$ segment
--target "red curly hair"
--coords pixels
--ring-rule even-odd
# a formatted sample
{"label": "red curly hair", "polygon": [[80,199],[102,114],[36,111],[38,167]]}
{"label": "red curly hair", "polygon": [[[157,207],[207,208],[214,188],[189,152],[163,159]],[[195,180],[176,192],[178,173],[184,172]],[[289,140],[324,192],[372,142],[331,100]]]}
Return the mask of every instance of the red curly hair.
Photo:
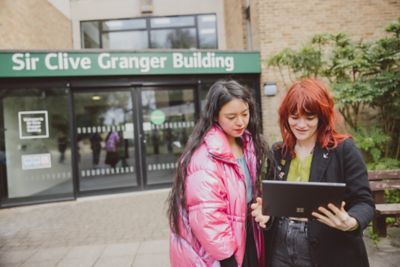
{"label": "red curly hair", "polygon": [[307,115],[316,115],[318,118],[317,141],[322,148],[333,148],[335,147],[351,135],[337,133],[335,126],[336,119],[335,115],[333,98],[324,84],[320,81],[311,78],[307,78],[302,80],[294,82],[290,87],[279,108],[279,121],[283,143],[283,153],[289,153],[294,157],[294,147],[296,143],[296,138],[290,129],[288,119],[290,115],[296,115],[300,116]]}

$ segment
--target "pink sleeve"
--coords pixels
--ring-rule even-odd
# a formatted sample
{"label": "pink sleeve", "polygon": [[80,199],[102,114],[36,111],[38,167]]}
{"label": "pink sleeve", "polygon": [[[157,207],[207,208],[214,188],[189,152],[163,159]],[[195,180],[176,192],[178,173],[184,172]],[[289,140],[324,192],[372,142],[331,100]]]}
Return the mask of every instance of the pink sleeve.
{"label": "pink sleeve", "polygon": [[232,228],[227,215],[227,206],[226,191],[220,178],[214,173],[204,170],[200,170],[187,177],[186,182],[186,200],[190,225],[194,234],[210,256],[217,260],[223,260],[233,255],[237,248],[237,245],[233,233]]}

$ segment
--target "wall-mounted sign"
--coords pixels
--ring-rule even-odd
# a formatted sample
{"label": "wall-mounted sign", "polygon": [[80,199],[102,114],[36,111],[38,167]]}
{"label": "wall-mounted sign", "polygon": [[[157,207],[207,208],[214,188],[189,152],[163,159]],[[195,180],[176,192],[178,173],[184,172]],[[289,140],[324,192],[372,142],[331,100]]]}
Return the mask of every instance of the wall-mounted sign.
{"label": "wall-mounted sign", "polygon": [[48,111],[20,111],[18,113],[19,131],[19,135],[20,139],[26,139],[45,138],[49,138],[48,115]]}
{"label": "wall-mounted sign", "polygon": [[23,155],[21,156],[22,170],[41,169],[47,168],[51,168],[51,156],[48,152],[43,154],[37,154]]}
{"label": "wall-mounted sign", "polygon": [[40,52],[36,51],[12,52],[4,52],[0,51],[0,77],[33,77],[66,76],[119,75],[130,75],[137,74],[141,75],[178,74],[214,74],[237,73],[260,73],[261,69],[260,56],[259,52],[245,51],[241,52],[223,51],[173,51],[118,52],[112,51],[100,52],[84,51]]}

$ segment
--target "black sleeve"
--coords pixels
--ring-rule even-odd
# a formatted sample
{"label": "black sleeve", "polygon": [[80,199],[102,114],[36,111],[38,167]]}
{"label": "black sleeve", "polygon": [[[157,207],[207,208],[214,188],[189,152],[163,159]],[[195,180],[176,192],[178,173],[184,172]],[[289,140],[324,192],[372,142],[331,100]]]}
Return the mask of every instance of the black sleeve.
{"label": "black sleeve", "polygon": [[220,261],[220,263],[221,267],[236,267],[238,266],[235,259],[234,255],[233,254],[232,256],[226,259]]}
{"label": "black sleeve", "polygon": [[373,218],[375,206],[369,186],[367,169],[363,160],[361,153],[355,145],[352,139],[346,139],[343,145],[343,153],[344,175],[349,192],[346,201],[346,207],[349,214],[357,220],[360,226],[359,230],[363,230]]}
{"label": "black sleeve", "polygon": [[264,231],[268,231],[267,232],[271,230],[273,225],[274,225],[275,220],[279,220],[278,219],[277,217],[273,217],[271,216],[269,220],[266,224],[266,229],[265,227]]}

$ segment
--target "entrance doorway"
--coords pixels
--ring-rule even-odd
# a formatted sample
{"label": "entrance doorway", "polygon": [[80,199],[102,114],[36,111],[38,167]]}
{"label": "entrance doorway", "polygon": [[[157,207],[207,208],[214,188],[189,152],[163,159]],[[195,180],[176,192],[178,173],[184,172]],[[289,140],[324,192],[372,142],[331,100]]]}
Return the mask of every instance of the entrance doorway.
{"label": "entrance doorway", "polygon": [[195,111],[194,88],[188,87],[178,88],[174,87],[158,88],[153,87],[141,89],[141,108],[142,112],[141,117],[142,122],[140,130],[143,137],[142,143],[144,148],[143,151],[144,159],[144,176],[146,185],[152,185],[172,182],[172,177],[175,175],[176,163],[193,129],[195,122]]}
{"label": "entrance doorway", "polygon": [[102,190],[137,188],[144,188],[171,183],[175,173],[176,163],[194,126],[195,116],[195,85],[191,86],[160,86],[123,88],[113,87],[102,89],[80,90],[73,93],[74,113],[76,141],[76,154],[79,193]]}

